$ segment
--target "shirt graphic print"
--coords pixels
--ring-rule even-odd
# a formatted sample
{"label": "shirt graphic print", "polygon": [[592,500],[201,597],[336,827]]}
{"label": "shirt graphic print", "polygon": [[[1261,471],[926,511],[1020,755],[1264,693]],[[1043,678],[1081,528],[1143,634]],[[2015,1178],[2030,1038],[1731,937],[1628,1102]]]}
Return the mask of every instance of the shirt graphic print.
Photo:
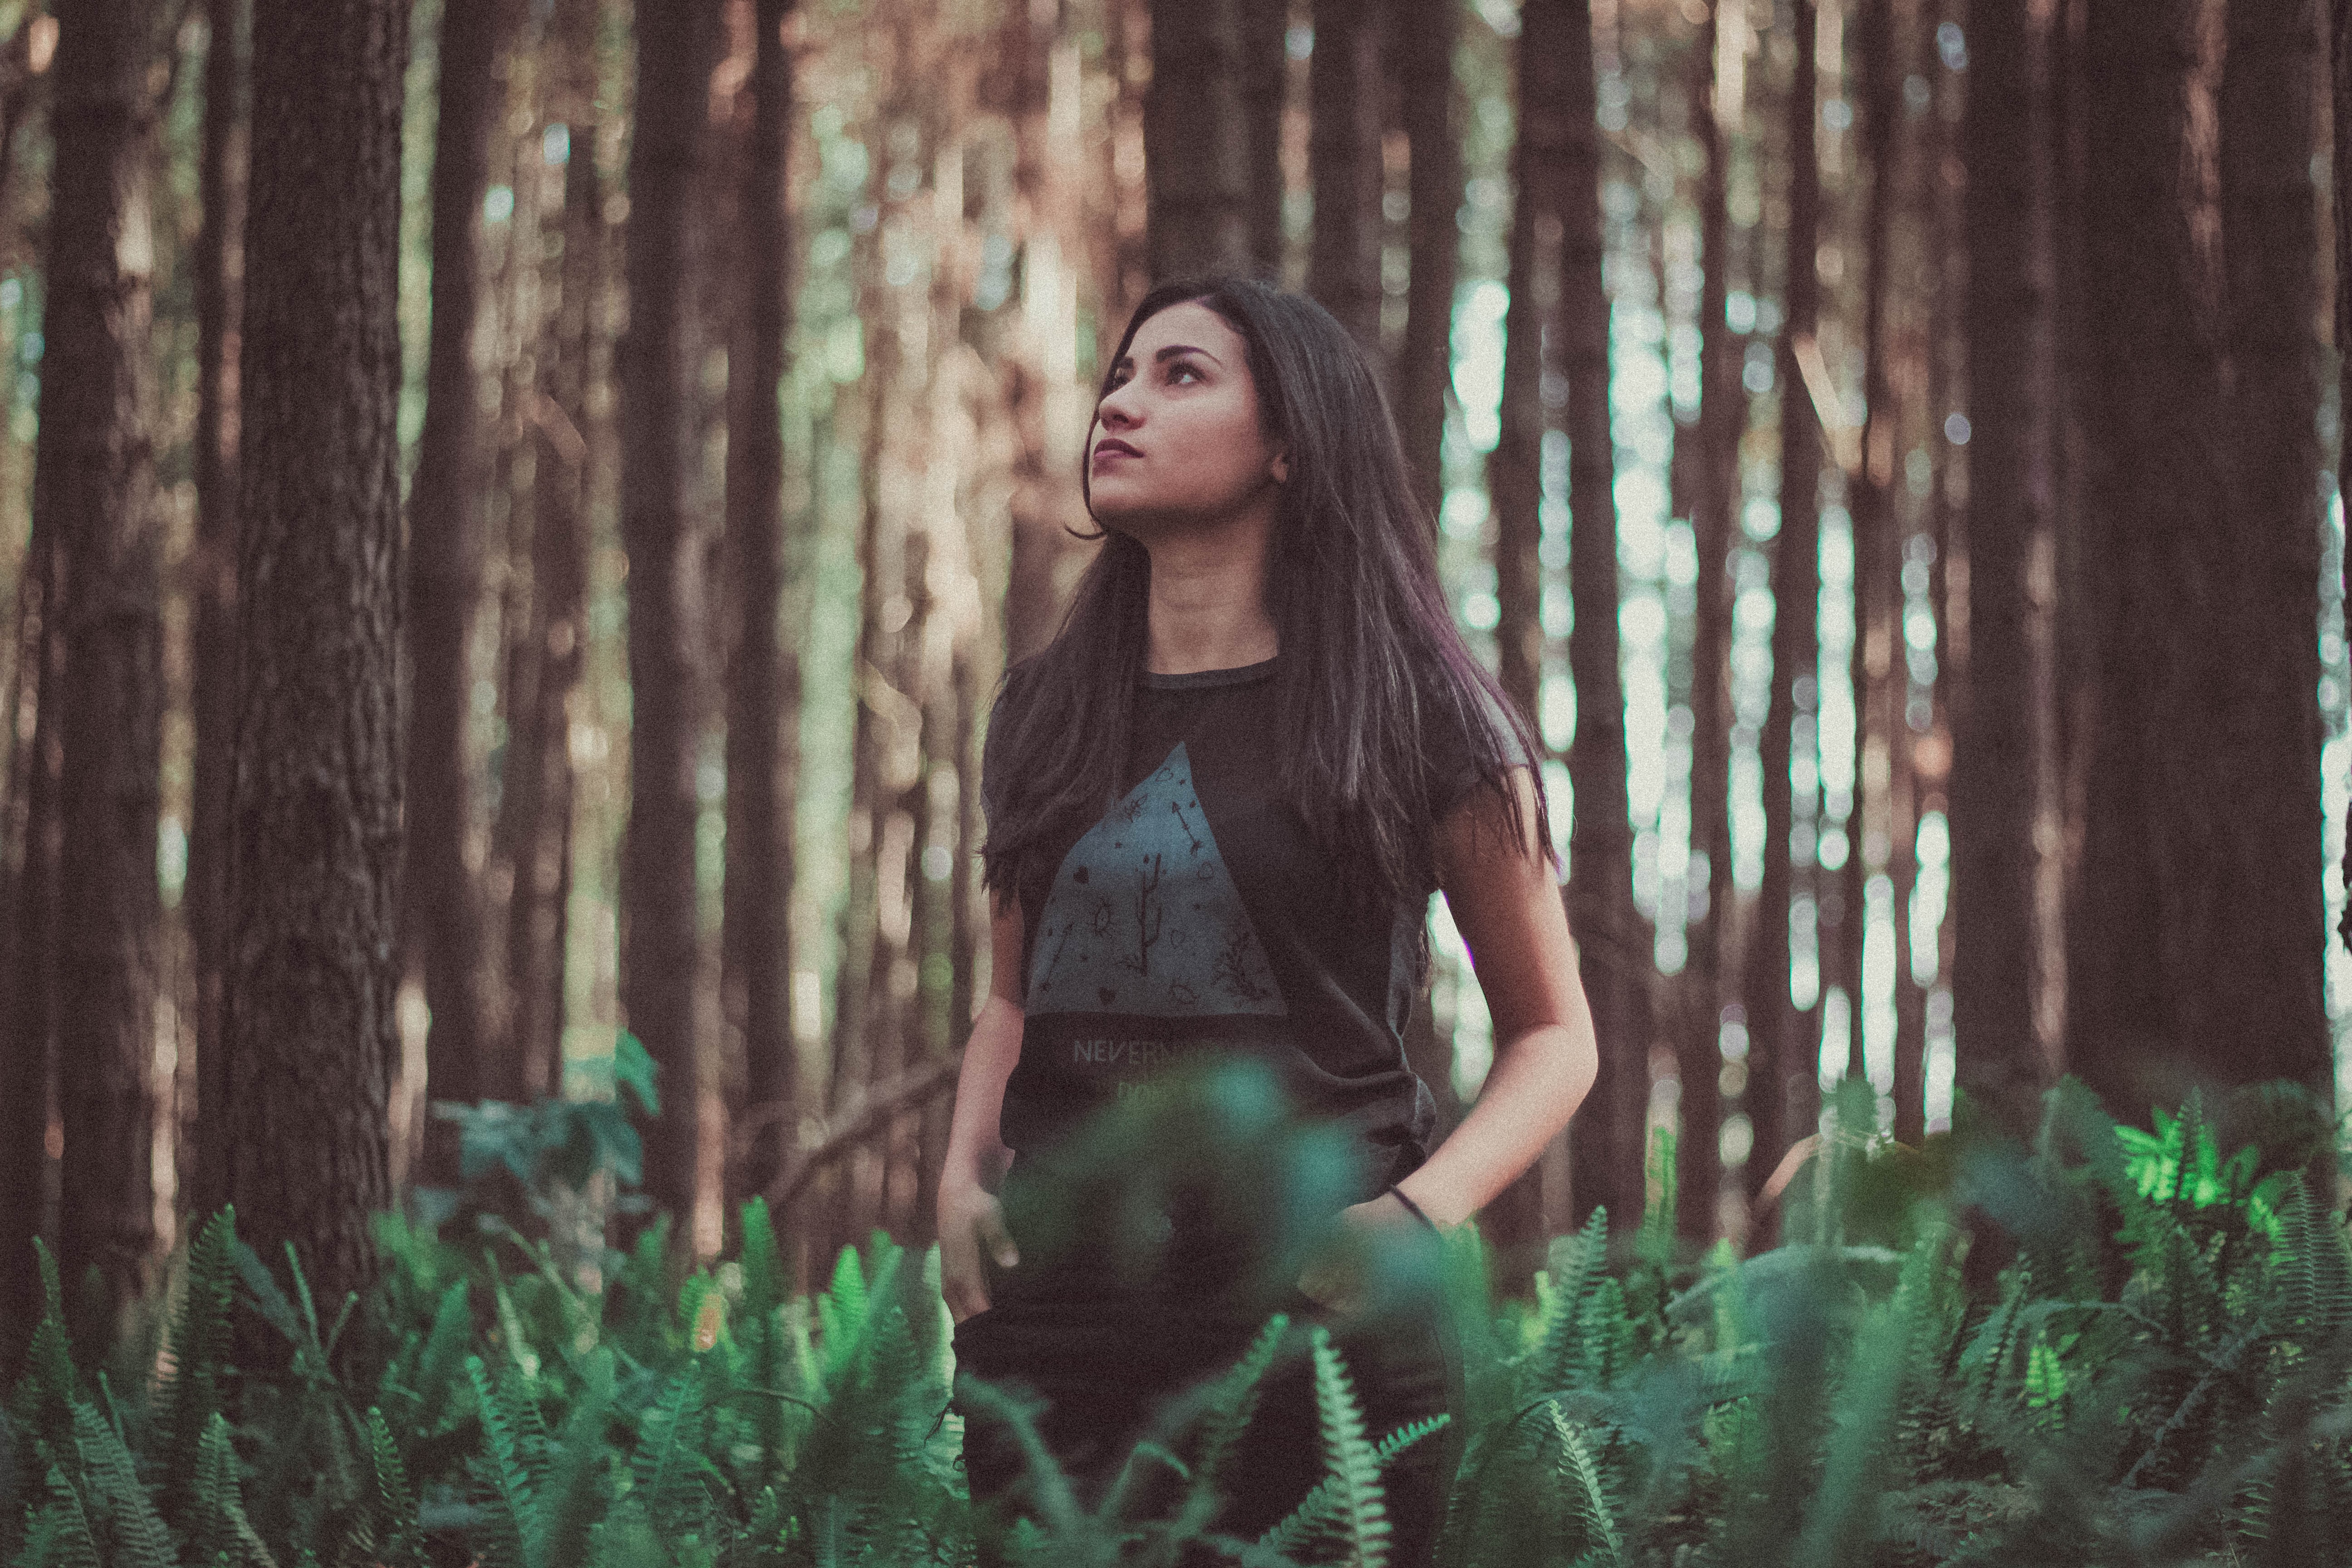
{"label": "shirt graphic print", "polygon": [[1025,1015],[1090,1013],[1166,1018],[1287,1015],[1284,998],[1199,801],[1186,749],[1180,741],[1163,762],[1072,846],[1062,862],[1038,922],[1025,993]]}

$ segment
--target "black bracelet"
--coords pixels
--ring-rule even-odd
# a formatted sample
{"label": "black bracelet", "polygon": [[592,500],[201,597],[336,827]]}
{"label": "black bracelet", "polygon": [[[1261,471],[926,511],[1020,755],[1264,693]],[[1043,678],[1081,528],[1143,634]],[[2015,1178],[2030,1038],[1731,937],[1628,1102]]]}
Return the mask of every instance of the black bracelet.
{"label": "black bracelet", "polygon": [[1402,1192],[1398,1186],[1392,1185],[1387,1190],[1388,1194],[1395,1196],[1414,1217],[1434,1233],[1438,1233],[1439,1228],[1420,1205]]}

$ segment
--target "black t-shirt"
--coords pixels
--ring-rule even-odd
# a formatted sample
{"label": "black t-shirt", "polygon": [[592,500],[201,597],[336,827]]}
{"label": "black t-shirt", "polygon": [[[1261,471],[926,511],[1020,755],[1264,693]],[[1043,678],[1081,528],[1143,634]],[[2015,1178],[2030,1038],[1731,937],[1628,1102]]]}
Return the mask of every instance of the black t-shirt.
{"label": "black t-shirt", "polygon": [[[1435,1102],[1406,1062],[1402,1040],[1414,994],[1429,889],[1370,911],[1338,893],[1343,880],[1297,811],[1279,797],[1276,659],[1241,668],[1143,677],[1135,701],[1123,795],[1103,816],[1025,855],[1015,878],[1025,927],[1023,1047],[1004,1094],[1000,1136],[1019,1156],[1044,1152],[1087,1114],[1181,1056],[1207,1047],[1257,1055],[1273,1066],[1298,1112],[1346,1121],[1362,1136],[1368,1197],[1417,1168],[1428,1155]],[[1456,731],[1434,738],[1425,759],[1434,820],[1478,782],[1466,739]],[[998,797],[1002,761],[992,745],[983,763],[983,799]]]}

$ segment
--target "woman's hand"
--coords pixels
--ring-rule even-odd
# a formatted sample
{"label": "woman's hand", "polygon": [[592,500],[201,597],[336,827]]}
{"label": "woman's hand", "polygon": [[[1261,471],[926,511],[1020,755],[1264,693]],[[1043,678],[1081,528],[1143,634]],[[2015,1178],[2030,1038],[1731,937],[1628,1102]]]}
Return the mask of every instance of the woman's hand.
{"label": "woman's hand", "polygon": [[1427,1229],[1391,1191],[1341,1211],[1337,1236],[1311,1258],[1297,1282],[1297,1289],[1319,1307],[1341,1317],[1352,1315],[1362,1307],[1371,1271],[1370,1263],[1380,1248],[1393,1244],[1402,1236]]}
{"label": "woman's hand", "polygon": [[998,1198],[974,1180],[942,1179],[937,1208],[940,1249],[941,1291],[956,1323],[991,1307],[982,1260],[984,1252],[1004,1269],[1017,1266],[1018,1251],[1005,1226]]}

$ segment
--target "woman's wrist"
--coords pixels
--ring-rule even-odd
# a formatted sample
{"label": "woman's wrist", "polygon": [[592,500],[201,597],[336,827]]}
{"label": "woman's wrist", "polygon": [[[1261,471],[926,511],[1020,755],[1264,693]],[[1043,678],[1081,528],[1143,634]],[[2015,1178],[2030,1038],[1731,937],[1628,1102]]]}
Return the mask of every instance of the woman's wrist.
{"label": "woman's wrist", "polygon": [[1404,1192],[1400,1184],[1391,1184],[1386,1191],[1386,1195],[1396,1199],[1412,1221],[1434,1234],[1441,1234],[1441,1227],[1422,1205]]}
{"label": "woman's wrist", "polygon": [[942,1189],[957,1186],[975,1187],[992,1192],[1010,1161],[1012,1151],[999,1142],[992,1150],[981,1150],[951,1143],[942,1153],[940,1184]]}

